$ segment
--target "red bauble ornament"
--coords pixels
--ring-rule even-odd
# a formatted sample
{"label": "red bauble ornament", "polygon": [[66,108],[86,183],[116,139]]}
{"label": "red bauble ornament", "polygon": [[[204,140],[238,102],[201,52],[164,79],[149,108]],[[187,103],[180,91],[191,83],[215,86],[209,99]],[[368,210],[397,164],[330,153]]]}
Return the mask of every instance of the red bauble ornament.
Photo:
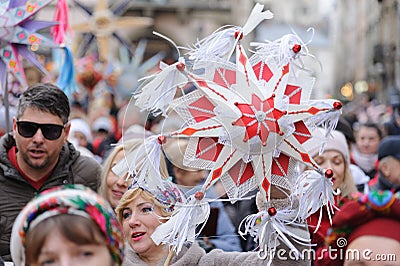
{"label": "red bauble ornament", "polygon": [[333,106],[336,110],[340,110],[342,107],[342,103],[339,101],[335,101],[337,102],[334,102]]}
{"label": "red bauble ornament", "polygon": [[185,68],[185,64],[181,62],[177,64],[176,67],[179,71],[183,71]]}
{"label": "red bauble ornament", "polygon": [[269,207],[267,211],[270,216],[274,216],[278,213],[277,212],[276,208],[272,207]]}
{"label": "red bauble ornament", "polygon": [[159,144],[163,144],[166,143],[166,137],[162,135],[158,137],[158,142]]}
{"label": "red bauble ornament", "polygon": [[325,172],[325,177],[328,178],[332,178],[333,176],[333,171],[331,169],[327,169]]}
{"label": "red bauble ornament", "polygon": [[301,47],[301,45],[299,44],[295,44],[292,48],[293,52],[297,54],[299,51],[300,53]]}
{"label": "red bauble ornament", "polygon": [[195,193],[195,198],[199,201],[203,199],[204,197],[204,193],[201,191],[199,191]]}

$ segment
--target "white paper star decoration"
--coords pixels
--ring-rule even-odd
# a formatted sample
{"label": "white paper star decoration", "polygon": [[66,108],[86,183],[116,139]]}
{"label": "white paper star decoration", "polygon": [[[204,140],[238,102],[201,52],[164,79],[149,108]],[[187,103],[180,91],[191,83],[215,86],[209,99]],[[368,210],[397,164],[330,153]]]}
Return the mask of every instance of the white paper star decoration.
{"label": "white paper star decoration", "polygon": [[[202,187],[193,197],[188,199],[193,209],[203,204],[207,191],[217,180],[221,180],[232,202],[242,198],[249,192],[258,188],[267,202],[271,199],[271,187],[274,186],[300,199],[300,206],[295,217],[304,219],[319,206],[332,203],[331,172],[320,168],[310,156],[304,144],[312,141],[314,129],[319,126],[325,127],[327,134],[335,127],[341,113],[341,102],[332,99],[310,100],[314,79],[305,70],[301,57],[308,55],[307,47],[296,34],[285,35],[277,41],[251,44],[256,47],[252,56],[248,57],[241,41],[263,20],[272,18],[270,11],[263,11],[263,6],[257,3],[244,27],[233,26],[223,27],[204,39],[195,44],[186,57],[182,56],[175,64],[167,65],[163,64],[159,73],[147,78],[135,96],[137,105],[142,108],[166,116],[173,110],[185,120],[185,126],[173,132],[162,132],[161,136],[169,138],[189,138],[189,143],[183,160],[186,166],[210,170]],[[155,235],[158,242],[171,243],[180,250],[175,238],[160,238],[159,235],[167,235],[183,224],[173,225],[161,225]],[[295,168],[298,163],[304,164],[311,169],[316,170],[314,175],[305,175],[299,176]],[[188,84],[197,88],[189,93],[178,96],[176,92]],[[186,208],[180,218],[185,221],[183,214],[190,215]],[[315,187],[324,188],[324,192],[315,191]],[[230,62],[231,55],[235,53],[235,62]],[[261,242],[266,243],[267,236],[263,235]],[[189,223],[196,224],[192,219]]]}

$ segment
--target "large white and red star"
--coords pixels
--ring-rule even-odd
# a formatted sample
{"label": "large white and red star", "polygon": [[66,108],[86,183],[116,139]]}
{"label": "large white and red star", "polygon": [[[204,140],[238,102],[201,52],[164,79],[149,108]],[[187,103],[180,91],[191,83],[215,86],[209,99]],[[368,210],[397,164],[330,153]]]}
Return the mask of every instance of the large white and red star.
{"label": "large white and red star", "polygon": [[185,155],[185,161],[188,166],[210,169],[210,173],[204,185],[204,190],[220,178],[230,198],[237,198],[258,187],[263,189],[268,196],[271,182],[277,185],[287,183],[288,176],[293,174],[293,165],[296,160],[315,168],[319,168],[301,145],[312,137],[307,122],[309,118],[329,112],[335,112],[340,110],[340,102],[323,100],[323,104],[310,104],[309,99],[313,82],[292,78],[290,64],[278,68],[272,60],[268,62],[247,57],[239,44],[236,51],[237,55],[236,65],[214,63],[208,66],[205,76],[199,76],[191,73],[187,74],[198,90],[176,99],[172,105],[174,110],[186,120],[187,126],[171,134],[175,137],[189,137],[189,147]]}

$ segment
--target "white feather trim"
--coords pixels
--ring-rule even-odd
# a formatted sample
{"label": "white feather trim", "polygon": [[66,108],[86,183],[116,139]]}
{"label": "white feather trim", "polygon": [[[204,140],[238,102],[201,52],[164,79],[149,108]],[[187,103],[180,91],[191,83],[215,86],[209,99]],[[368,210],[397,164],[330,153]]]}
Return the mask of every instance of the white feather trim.
{"label": "white feather trim", "polygon": [[[258,255],[260,259],[264,259],[268,258],[267,266],[271,264],[275,254],[277,246],[279,246],[281,242],[291,249],[293,253],[297,258],[301,258],[302,255],[293,244],[292,241],[303,245],[310,246],[310,240],[298,236],[292,233],[288,227],[289,226],[294,226],[305,227],[305,224],[302,224],[295,221],[297,214],[297,210],[289,209],[284,209],[282,210],[277,210],[275,216],[270,216],[266,210],[260,211],[259,213],[250,215],[243,219],[239,227],[239,234],[243,237],[246,233],[254,237],[256,242],[258,242],[260,248]],[[244,223],[245,232],[241,232],[240,229]]]}
{"label": "white feather trim", "polygon": [[236,44],[239,40],[240,34],[234,34],[238,32],[242,32],[242,27],[229,25],[220,28],[215,31],[210,35],[194,44],[193,47],[189,53],[189,59],[196,62],[200,61],[209,62],[217,62],[229,59],[233,52]]}
{"label": "white feather trim", "polygon": [[125,158],[118,162],[112,169],[113,172],[121,178],[128,173],[128,178],[134,176],[136,182],[140,185],[145,186],[149,189],[156,189],[160,187],[163,179],[160,172],[161,145],[159,141],[160,136],[156,135],[148,137],[144,140],[143,144],[136,148],[127,152]]}
{"label": "white feather trim", "polygon": [[[342,111],[340,110],[335,109],[330,106],[328,107],[333,109],[330,109],[332,110],[311,116],[304,121],[305,125],[311,130],[313,130],[317,127],[321,127],[325,129],[325,134],[324,139],[325,139],[322,144],[320,149],[320,153],[322,153],[326,145],[328,138],[333,130],[335,129],[338,123]],[[317,105],[315,105],[316,102],[311,101],[311,106],[317,106]],[[319,107],[321,107],[322,102],[318,102],[318,108]]]}
{"label": "white feather trim", "polygon": [[147,110],[151,112],[155,115],[161,114],[166,115],[166,112],[170,104],[174,98],[178,87],[184,85],[189,81],[186,73],[185,62],[183,58],[180,58],[179,61],[171,65],[167,65],[161,62],[160,65],[161,71],[154,75],[140,79],[145,80],[138,92],[134,97],[136,100],[135,104],[143,110]]}
{"label": "white feather trim", "polygon": [[[324,173],[324,172],[321,168],[319,171],[309,170],[303,172],[300,176],[296,185],[294,195],[299,197],[299,218],[303,219],[307,218],[318,210],[322,211],[322,207],[326,206],[327,211],[331,223],[331,216],[334,214],[335,202],[334,196],[339,194],[339,191],[336,192],[333,190],[331,178],[327,178]],[[317,225],[316,230],[318,230],[321,220],[321,216]]]}
{"label": "white feather trim", "polygon": [[273,18],[273,14],[268,10],[263,12],[264,5],[257,3],[253,9],[247,21],[243,27],[229,25],[219,28],[210,35],[194,44],[193,47],[189,53],[189,59],[196,62],[200,61],[209,62],[217,62],[223,60],[228,61],[234,50],[237,43],[242,37],[247,35],[264,20]]}
{"label": "white feather trim", "polygon": [[267,10],[268,11],[263,11],[264,5],[257,3],[254,7],[248,19],[243,27],[243,35],[245,36],[247,35],[254,30],[255,26],[256,27],[264,20],[273,18],[273,14],[271,11]]}
{"label": "white feather trim", "polygon": [[183,245],[187,242],[193,243],[200,232],[196,233],[196,228],[198,225],[207,221],[210,211],[209,203],[203,199],[199,201],[193,195],[188,198],[186,203],[175,205],[176,210],[170,219],[166,222],[157,227],[151,237],[155,244],[158,245],[162,243],[172,246],[176,254],[179,254]]}
{"label": "white feather trim", "polygon": [[[274,59],[280,69],[281,68],[289,63],[293,63],[295,59],[299,58],[300,55],[308,55],[308,50],[306,46],[302,40],[298,36],[294,34],[288,34],[277,40],[273,41],[266,41],[265,43],[253,42],[249,44],[255,47],[256,51],[254,53],[255,56],[259,57],[262,62],[266,62],[269,59]],[[301,53],[293,51],[293,48],[295,44],[300,45],[302,49],[306,51]]]}
{"label": "white feather trim", "polygon": [[[316,60],[322,71],[322,66],[320,62],[308,50],[307,45],[312,41],[314,34],[314,28],[310,28],[306,31],[311,31],[312,35],[309,41],[306,44],[296,33],[284,35],[282,38],[272,41],[265,40],[265,43],[251,42],[250,45],[256,47],[256,51],[251,59],[253,63],[258,63],[259,61],[266,62],[270,60],[274,60],[280,69],[287,64],[290,64],[298,69],[311,73],[314,72],[310,69],[307,69],[301,57],[306,56],[315,60]],[[297,75],[293,72],[294,76]]]}

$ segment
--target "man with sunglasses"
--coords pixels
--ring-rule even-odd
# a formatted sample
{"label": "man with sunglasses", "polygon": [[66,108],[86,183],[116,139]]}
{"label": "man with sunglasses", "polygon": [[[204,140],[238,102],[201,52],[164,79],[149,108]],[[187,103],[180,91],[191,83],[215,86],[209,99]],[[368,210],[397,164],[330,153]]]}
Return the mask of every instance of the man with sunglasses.
{"label": "man with sunglasses", "polygon": [[13,122],[13,132],[4,135],[0,140],[0,254],[6,262],[11,260],[9,248],[11,232],[14,221],[18,214],[28,201],[37,194],[47,189],[64,184],[84,184],[97,192],[98,182],[101,171],[101,167],[94,159],[80,155],[67,140],[71,125],[68,121],[70,110],[69,99],[56,85],[39,83],[30,87],[20,96],[16,113]]}

